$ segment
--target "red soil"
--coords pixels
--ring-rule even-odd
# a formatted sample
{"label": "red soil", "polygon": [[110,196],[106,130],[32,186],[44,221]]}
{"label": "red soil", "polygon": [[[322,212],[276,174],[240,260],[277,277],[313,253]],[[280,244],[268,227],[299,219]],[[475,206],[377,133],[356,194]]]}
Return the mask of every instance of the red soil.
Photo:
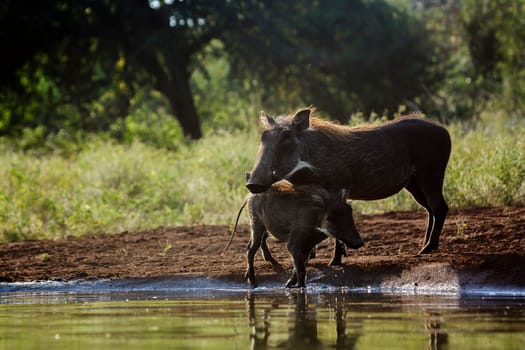
{"label": "red soil", "polygon": [[[452,210],[448,216],[438,250],[430,255],[416,256],[422,244],[426,220],[425,211],[391,213],[369,216],[357,216],[355,220],[366,246],[354,251],[349,250],[342,267],[328,267],[332,253],[333,241],[325,240],[319,247],[316,258],[311,260],[307,269],[308,276],[319,281],[339,286],[363,287],[371,285],[398,287],[448,285],[455,289],[470,286],[507,286],[525,288],[525,207],[500,207],[494,208]],[[114,279],[151,277],[162,278],[193,277],[209,277],[241,282],[246,267],[245,248],[249,238],[249,227],[242,225],[226,255],[220,256],[230,234],[227,226],[162,227],[142,232],[125,232],[113,235],[98,235],[54,241],[28,241],[0,244],[0,281],[8,282],[58,279],[63,280],[110,278]],[[276,270],[259,255],[256,258],[256,274],[260,285],[270,281],[284,284],[291,271],[291,262],[284,244],[268,239],[272,255],[282,264],[283,270]]]}

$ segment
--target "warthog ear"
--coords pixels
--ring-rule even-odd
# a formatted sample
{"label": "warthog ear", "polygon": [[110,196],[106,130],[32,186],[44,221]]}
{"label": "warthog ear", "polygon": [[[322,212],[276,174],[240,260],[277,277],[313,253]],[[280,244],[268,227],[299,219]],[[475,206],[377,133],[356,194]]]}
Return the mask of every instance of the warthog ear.
{"label": "warthog ear", "polygon": [[275,127],[277,124],[273,118],[268,115],[263,111],[261,111],[260,117],[260,121],[263,127],[267,129],[273,127]]}
{"label": "warthog ear", "polygon": [[293,124],[296,130],[296,131],[300,132],[309,128],[310,126],[310,118],[311,110],[309,109],[304,109],[299,111],[294,115],[293,120]]}

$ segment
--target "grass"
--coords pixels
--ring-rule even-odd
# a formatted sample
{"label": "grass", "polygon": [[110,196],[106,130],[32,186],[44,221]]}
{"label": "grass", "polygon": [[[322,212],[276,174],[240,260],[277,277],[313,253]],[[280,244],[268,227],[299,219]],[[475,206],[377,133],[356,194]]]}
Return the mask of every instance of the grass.
{"label": "grass", "polygon": [[171,243],[167,239],[165,243],[165,244],[162,248],[161,252],[159,253],[159,257],[160,256],[164,257],[173,247]]}
{"label": "grass", "polygon": [[[244,187],[245,173],[253,166],[258,142],[258,134],[255,128],[251,131],[212,134],[195,143],[183,144],[174,151],[158,148],[137,141],[124,146],[102,138],[95,138],[77,152],[64,156],[60,151],[41,155],[16,150],[4,143],[0,147],[0,241],[13,241],[27,239],[56,239],[70,235],[77,236],[89,233],[114,233],[126,230],[134,231],[167,225],[208,224],[231,224],[247,192]],[[525,121],[507,121],[498,123],[482,121],[471,125],[455,123],[448,126],[454,145],[446,177],[445,194],[450,207],[525,205]],[[353,203],[355,210],[365,214],[399,210],[411,210],[419,207],[405,190],[397,195],[381,201],[365,202],[357,201]]]}
{"label": "grass", "polygon": [[198,142],[181,147],[176,153],[139,143],[123,145],[101,140],[95,141],[83,149],[75,156],[65,158],[59,155],[35,156],[25,152],[3,149],[0,153],[0,240],[11,241],[24,239],[59,238],[71,235],[76,236],[88,233],[114,233],[126,230],[137,230],[166,225],[179,225],[201,223],[229,223],[234,211],[242,204],[246,192],[243,187],[245,180],[244,175],[253,162],[257,145],[257,134],[253,132],[210,136]]}

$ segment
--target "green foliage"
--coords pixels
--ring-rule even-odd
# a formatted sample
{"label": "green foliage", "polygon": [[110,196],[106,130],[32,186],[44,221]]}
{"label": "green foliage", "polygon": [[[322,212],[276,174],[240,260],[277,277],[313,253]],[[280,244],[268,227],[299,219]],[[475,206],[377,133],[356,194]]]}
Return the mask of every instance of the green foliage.
{"label": "green foliage", "polygon": [[166,256],[169,251],[173,249],[173,247],[171,243],[167,239],[163,247],[162,248],[161,252],[158,254],[163,257]]}
{"label": "green foliage", "polygon": [[258,26],[242,31],[227,33],[223,39],[234,69],[233,75],[264,85],[263,103],[272,107],[305,104],[315,104],[334,119],[346,122],[352,112],[362,112],[367,116],[374,112],[393,114],[400,103],[409,103],[416,108],[421,108],[422,98],[426,96],[421,85],[433,86],[439,83],[441,77],[432,68],[432,48],[436,45],[423,22],[401,7],[395,7],[384,1],[333,1],[328,5],[321,2],[298,3],[280,2],[268,4],[263,15],[256,19]]}
{"label": "green foliage", "polygon": [[442,120],[467,119],[475,118],[488,108],[492,107],[520,117],[524,116],[525,91],[523,81],[525,71],[522,58],[525,47],[525,0],[505,0],[483,1],[469,0],[461,1],[449,0],[437,2],[424,0],[410,3],[415,8],[412,13],[426,23],[434,43],[434,57],[431,69],[443,77],[441,83],[433,88],[425,87],[426,92],[430,98],[430,105],[424,110],[428,114],[439,115]]}
{"label": "green foliage", "polygon": [[[79,132],[104,132],[127,142],[136,137],[150,144],[176,149],[179,133],[196,140],[202,136],[201,121],[209,129],[233,130],[249,126],[250,111],[243,112],[247,101],[271,111],[288,110],[312,103],[321,108],[330,118],[344,122],[354,113],[362,113],[366,118],[375,113],[393,115],[400,104],[444,120],[471,119],[489,107],[523,117],[525,99],[523,53],[525,46],[525,0],[463,1],[398,0],[310,2],[222,1],[131,2],[123,0],[109,0],[101,2],[76,2],[19,0],[10,2],[1,13],[0,35],[10,53],[0,67],[0,133],[18,138],[28,129],[40,128],[42,143],[60,133],[76,138]],[[179,128],[163,117],[168,114],[178,119]],[[159,101],[163,112],[150,105],[152,99]],[[159,127],[161,120],[167,121],[165,127]],[[231,115],[241,112],[244,118]]]}
{"label": "green foliage", "polygon": [[198,58],[202,65],[193,72],[191,80],[195,102],[199,116],[202,118],[204,133],[212,133],[218,130],[228,131],[251,129],[256,123],[261,109],[256,107],[261,105],[260,94],[249,90],[248,85],[241,81],[230,80],[231,69],[223,43],[215,40],[205,48]]}
{"label": "green foliage", "polygon": [[240,2],[216,2],[205,0],[167,2],[112,0],[96,2],[70,2],[43,0],[36,3],[31,0],[21,0],[7,3],[0,13],[0,36],[7,50],[6,62],[0,66],[0,98],[5,103],[0,103],[0,134],[19,136],[21,129],[43,125],[46,133],[55,133],[64,128],[69,134],[80,130],[94,132],[107,132],[112,125],[128,115],[131,102],[142,89],[157,90],[167,99],[171,113],[179,122],[182,130],[188,138],[199,139],[202,135],[189,81],[192,71],[201,65],[198,55],[211,40],[219,38],[225,32],[251,26],[250,16],[258,16],[261,5],[258,1]]}
{"label": "green foliage", "polygon": [[447,198],[457,207],[525,204],[525,141],[523,137],[525,130],[525,124],[521,121],[510,121],[501,125],[487,124],[481,124],[472,129],[460,124],[451,126],[454,147],[447,174],[445,190]]}

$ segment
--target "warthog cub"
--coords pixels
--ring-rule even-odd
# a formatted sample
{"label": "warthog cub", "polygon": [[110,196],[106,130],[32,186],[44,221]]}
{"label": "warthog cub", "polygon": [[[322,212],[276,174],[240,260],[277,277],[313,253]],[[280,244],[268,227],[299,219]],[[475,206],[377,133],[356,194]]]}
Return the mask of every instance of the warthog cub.
{"label": "warthog cub", "polygon": [[305,264],[312,250],[318,243],[329,237],[333,237],[342,242],[347,246],[355,249],[361,247],[363,243],[352,219],[352,209],[346,202],[346,195],[343,190],[334,194],[317,185],[304,185],[295,187],[287,181],[281,181],[273,184],[266,192],[248,195],[247,203],[250,217],[251,233],[247,256],[248,265],[245,277],[255,287],[254,256],[265,240],[268,233],[280,240],[287,242],[287,248],[292,257],[294,268],[292,274],[285,287],[304,287],[306,278]]}
{"label": "warthog cub", "polygon": [[[340,266],[342,263],[342,257],[347,256],[346,247],[341,241],[335,239],[334,251],[330,266]],[[281,268],[280,264],[274,259],[269,250],[267,242],[268,235],[266,231],[261,243],[261,249],[263,254],[264,260],[271,263],[275,268]],[[314,174],[310,170],[305,168],[295,173],[293,178],[301,182],[305,182],[310,183],[315,182],[316,179]],[[221,254],[222,255],[227,251],[231,244],[236,233],[240,216],[247,203],[247,199],[241,207],[238,213],[229,241]],[[309,258],[315,258],[316,252],[316,247],[314,247],[311,252]],[[250,173],[246,173],[246,180],[248,181],[250,177]],[[352,209],[350,208],[350,214]]]}

